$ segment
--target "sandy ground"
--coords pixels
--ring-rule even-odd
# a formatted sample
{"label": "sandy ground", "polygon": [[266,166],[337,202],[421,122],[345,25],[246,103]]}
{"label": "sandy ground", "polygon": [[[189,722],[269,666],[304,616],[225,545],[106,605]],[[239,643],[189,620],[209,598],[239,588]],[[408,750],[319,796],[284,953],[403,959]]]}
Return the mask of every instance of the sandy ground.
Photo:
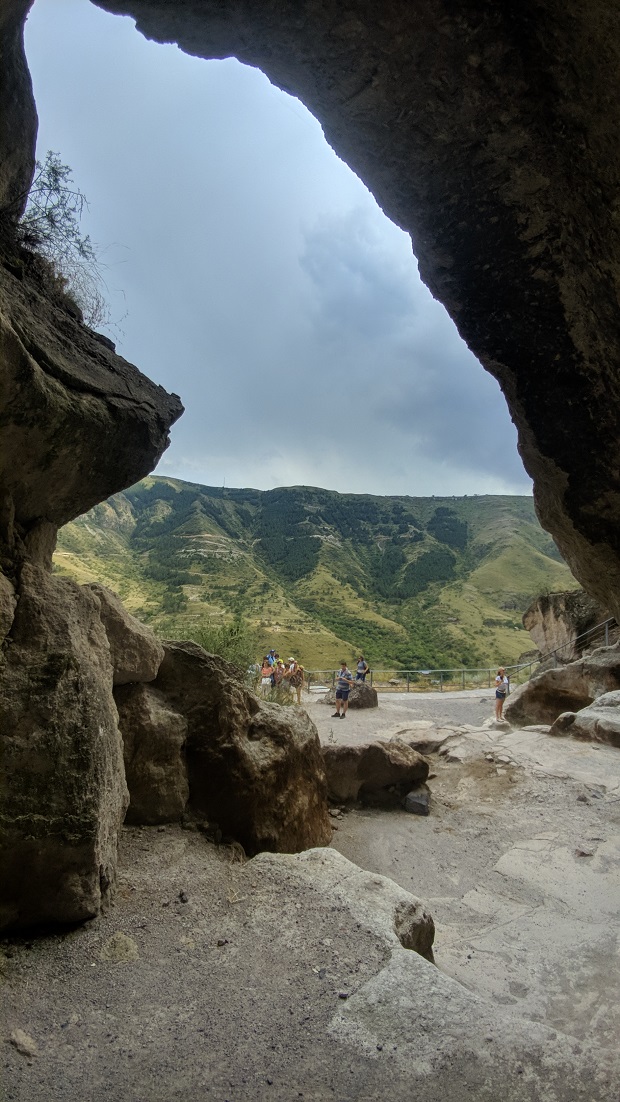
{"label": "sandy ground", "polygon": [[332,718],[334,709],[322,703],[322,694],[302,694],[302,705],[307,710],[317,727],[322,742],[354,743],[370,741],[376,737],[384,738],[396,737],[401,730],[415,730],[417,725],[436,728],[453,727],[465,724],[478,727],[494,715],[494,690],[483,689],[475,692],[469,691],[449,693],[391,693],[379,694],[380,706],[376,709],[349,709],[344,721]]}
{"label": "sandy ground", "polygon": [[[450,994],[439,1017],[428,984],[438,972],[415,954],[401,950],[402,997],[381,987],[381,977],[396,966],[391,947],[349,905],[326,899],[285,872],[259,871],[234,847],[213,847],[200,835],[174,827],[124,830],[119,888],[114,906],[100,918],[64,936],[7,940],[0,945],[1,1102],[87,1102],[104,1097],[110,1102],[171,1102],[178,1100],[233,1102],[268,1099],[408,1100],[419,1095],[427,1102],[563,1102],[620,1099],[620,1072],[607,1066],[617,1055],[620,1032],[620,754],[611,748],[549,737],[540,729],[494,731],[480,726],[493,712],[492,692],[382,695],[379,708],[333,721],[330,708],[311,698],[307,707],[325,743],[444,732],[446,753],[431,755],[431,814],[425,819],[399,811],[350,809],[334,820],[334,848],[362,868],[385,875],[427,903],[437,923],[436,960],[439,971],[487,1001],[480,1004],[480,1022],[513,1020],[516,1035],[532,1022],[547,1039],[557,1037],[558,1061],[577,1060],[577,1072],[558,1086],[558,1068],[536,1080],[534,1055],[515,1061],[497,1044],[492,1064],[435,1055],[421,1067],[420,1040],[438,1047],[459,999]],[[359,1023],[370,1016],[384,1024],[372,1045],[358,1043]],[[432,1002],[430,1034],[415,1031]],[[482,1023],[482,1047],[493,1041],[493,1027]],[[506,1092],[489,1082],[495,1073],[506,1080]]]}

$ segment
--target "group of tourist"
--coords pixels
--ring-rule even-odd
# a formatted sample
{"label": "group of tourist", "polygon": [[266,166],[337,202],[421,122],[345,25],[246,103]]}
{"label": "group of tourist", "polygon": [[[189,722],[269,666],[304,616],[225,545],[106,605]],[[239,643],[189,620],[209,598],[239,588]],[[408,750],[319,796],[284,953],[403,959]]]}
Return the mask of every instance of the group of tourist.
{"label": "group of tourist", "polygon": [[[301,705],[301,693],[304,681],[304,667],[291,655],[285,663],[273,647],[263,658],[261,668],[261,687],[264,693],[286,686],[294,687],[297,697],[297,703]],[[344,719],[348,710],[349,694],[356,682],[364,682],[370,669],[362,655],[357,660],[355,680],[345,660],[341,660],[340,667],[336,675],[335,710],[331,718]],[[503,717],[503,707],[510,688],[510,683],[504,667],[500,667],[495,678],[495,718],[500,722]]]}
{"label": "group of tourist", "polygon": [[[272,647],[263,658],[261,666],[261,687],[264,693],[276,690],[286,684],[295,689],[298,704],[301,704],[301,692],[304,681],[304,667],[292,656],[285,662]],[[355,682],[345,660],[341,660],[340,669],[336,676],[336,707],[338,716],[344,719],[348,706],[349,691],[356,681],[364,682],[369,671],[369,667],[362,655],[357,662]]]}
{"label": "group of tourist", "polygon": [[295,689],[297,697],[297,703],[301,705],[301,693],[304,677],[304,668],[291,656],[285,664],[275,649],[271,649],[263,659],[261,669],[261,688],[265,691],[277,690],[284,683]]}

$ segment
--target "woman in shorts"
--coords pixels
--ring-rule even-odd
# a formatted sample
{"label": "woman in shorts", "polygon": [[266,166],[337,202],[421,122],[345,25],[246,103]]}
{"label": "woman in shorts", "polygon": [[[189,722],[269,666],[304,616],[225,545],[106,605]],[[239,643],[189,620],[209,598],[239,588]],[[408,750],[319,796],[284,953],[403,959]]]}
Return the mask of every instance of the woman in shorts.
{"label": "woman in shorts", "polygon": [[503,718],[503,707],[507,694],[509,685],[509,681],[504,668],[499,667],[495,680],[495,720],[500,722]]}

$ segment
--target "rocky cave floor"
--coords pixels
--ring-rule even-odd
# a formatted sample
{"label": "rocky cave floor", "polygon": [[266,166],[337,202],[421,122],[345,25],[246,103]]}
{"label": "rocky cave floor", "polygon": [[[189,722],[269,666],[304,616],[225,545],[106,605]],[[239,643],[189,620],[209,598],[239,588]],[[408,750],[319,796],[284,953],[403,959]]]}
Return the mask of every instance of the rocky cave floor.
{"label": "rocky cave floor", "polygon": [[[496,730],[482,726],[492,709],[491,695],[482,693],[381,696],[379,709],[354,713],[337,723],[317,698],[303,698],[324,742],[358,742],[395,736],[436,738],[440,752],[431,753],[431,815],[417,818],[401,810],[333,809],[334,849],[370,873],[386,876],[425,902],[436,920],[436,968],[395,942],[393,931],[371,918],[339,868],[336,883],[298,871],[299,859],[262,857],[246,862],[238,846],[214,846],[199,832],[173,827],[124,829],[121,871],[114,903],[102,917],[64,935],[8,939],[0,945],[2,989],[0,1087],[1,1102],[85,1102],[105,1096],[111,1102],[170,1102],[180,1099],[244,1102],[251,1099],[409,1099],[422,1090],[425,1102],[617,1100],[620,1096],[617,1040],[620,1035],[620,880],[620,751],[601,745],[549,738],[541,728]],[[365,894],[381,881],[368,877]]]}

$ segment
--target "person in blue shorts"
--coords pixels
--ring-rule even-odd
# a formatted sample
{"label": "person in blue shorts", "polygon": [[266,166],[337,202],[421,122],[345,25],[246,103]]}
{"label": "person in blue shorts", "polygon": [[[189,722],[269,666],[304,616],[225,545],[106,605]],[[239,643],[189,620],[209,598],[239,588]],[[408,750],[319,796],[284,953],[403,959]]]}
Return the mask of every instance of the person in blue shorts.
{"label": "person in blue shorts", "polygon": [[336,712],[332,714],[332,718],[345,718],[348,705],[349,692],[354,683],[352,675],[346,664],[346,660],[341,660],[341,667],[336,676]]}

